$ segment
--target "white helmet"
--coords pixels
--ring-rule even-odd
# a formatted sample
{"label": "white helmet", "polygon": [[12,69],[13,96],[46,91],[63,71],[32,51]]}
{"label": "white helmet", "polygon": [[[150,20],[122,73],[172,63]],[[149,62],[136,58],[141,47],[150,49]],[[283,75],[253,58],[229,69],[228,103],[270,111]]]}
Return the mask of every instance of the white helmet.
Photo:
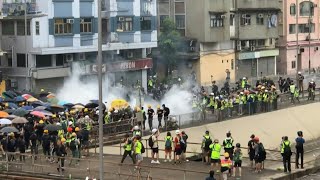
{"label": "white helmet", "polygon": [[86,114],[85,119],[89,119],[89,116],[87,115]]}
{"label": "white helmet", "polygon": [[214,93],[210,93],[211,96],[214,96]]}
{"label": "white helmet", "polygon": [[139,130],[139,126],[134,126],[134,130]]}
{"label": "white helmet", "polygon": [[59,123],[56,123],[57,126],[61,126],[61,123],[57,122]]}
{"label": "white helmet", "polygon": [[301,74],[300,70],[298,73],[299,74]]}
{"label": "white helmet", "polygon": [[175,132],[176,134],[180,134],[180,130],[176,130]]}
{"label": "white helmet", "polygon": [[70,121],[69,120],[68,125],[72,125],[73,123],[74,122]]}
{"label": "white helmet", "polygon": [[155,134],[158,130],[155,128],[156,129],[152,129],[152,134]]}

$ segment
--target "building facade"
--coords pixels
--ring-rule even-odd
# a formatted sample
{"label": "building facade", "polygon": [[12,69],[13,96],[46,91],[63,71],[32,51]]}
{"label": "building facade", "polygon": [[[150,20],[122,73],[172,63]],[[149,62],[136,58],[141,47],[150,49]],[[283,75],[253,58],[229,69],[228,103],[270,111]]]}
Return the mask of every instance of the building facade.
{"label": "building facade", "polygon": [[279,73],[284,74],[295,74],[299,71],[309,71],[309,67],[312,70],[319,67],[320,63],[318,60],[320,57],[320,53],[319,48],[320,44],[319,35],[320,31],[319,30],[319,0],[288,0],[282,2],[282,16],[281,21],[280,36],[279,40],[278,45],[280,49],[280,55],[277,61],[278,65],[278,69]]}
{"label": "building facade", "polygon": [[253,77],[271,75],[276,74],[276,58],[279,54],[279,50],[275,46],[275,42],[278,37],[278,16],[280,4],[277,0],[262,0],[258,1],[236,0],[226,0],[222,1],[216,0],[208,0],[198,1],[186,0],[186,36],[196,38],[199,44],[199,49],[200,59],[197,66],[197,76],[201,85],[210,85],[212,80],[221,81],[229,79],[233,82],[238,79],[244,77]]}
{"label": "building facade", "polygon": [[[36,91],[40,88],[44,88],[51,91],[54,91],[64,84],[64,79],[68,77],[72,71],[72,64],[76,63],[80,64],[81,71],[84,76],[89,76],[97,74],[96,65],[98,38],[98,15],[97,6],[98,0],[32,0],[27,2],[27,36],[24,36],[23,14],[24,10],[24,1],[8,0],[3,3],[2,11],[8,15],[3,19],[2,26],[3,48],[8,52],[6,56],[0,59],[3,65],[2,69],[11,81],[14,87],[20,89],[25,89],[25,83],[28,89],[32,89]],[[152,60],[146,57],[151,48],[157,46],[156,9],[156,1],[142,0],[105,0],[102,4],[103,18],[102,22],[103,52],[103,71],[112,82],[114,84],[125,76],[126,71],[129,75],[124,83],[131,84],[139,80],[145,88],[147,85],[147,70],[152,67]],[[28,56],[27,68],[24,53]]]}

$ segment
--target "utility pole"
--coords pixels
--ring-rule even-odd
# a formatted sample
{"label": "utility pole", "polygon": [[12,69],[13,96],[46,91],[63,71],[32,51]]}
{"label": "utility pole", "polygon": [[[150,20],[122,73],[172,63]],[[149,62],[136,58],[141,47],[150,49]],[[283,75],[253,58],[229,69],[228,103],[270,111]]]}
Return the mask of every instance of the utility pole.
{"label": "utility pole", "polygon": [[102,0],[97,0],[98,6],[98,50],[97,61],[98,73],[98,77],[99,105],[99,117],[98,119],[99,125],[99,168],[100,180],[103,180],[104,178],[104,169],[103,150],[103,113],[102,108],[103,110],[102,99],[102,20],[101,16],[102,8]]}
{"label": "utility pole", "polygon": [[309,27],[308,37],[309,43],[309,54],[308,59],[309,57],[308,61],[309,59],[308,63],[309,75],[311,72],[311,58],[310,60],[311,56],[310,58],[311,54],[311,36],[312,20],[312,10],[313,10],[315,9],[311,7],[311,0],[309,0],[309,6],[310,6],[308,23]]}
{"label": "utility pole", "polygon": [[25,41],[25,45],[24,43],[25,49],[25,65],[26,75],[25,82],[26,80],[25,84],[26,83],[25,89],[26,91],[30,90],[28,88],[28,74],[29,76],[28,69],[28,58],[27,43],[27,27],[28,29],[27,24],[27,0],[25,0],[24,7],[24,28],[25,26],[24,30],[25,36],[24,35]]}
{"label": "utility pole", "polygon": [[298,32],[299,30],[298,25],[299,27],[298,20],[299,16],[298,14],[299,6],[299,2],[300,1],[296,0],[296,6],[295,10],[296,16],[296,28],[295,26],[296,32],[296,70],[297,68],[296,74],[297,76],[299,69],[298,63],[299,49],[299,35],[298,37],[299,32]]}

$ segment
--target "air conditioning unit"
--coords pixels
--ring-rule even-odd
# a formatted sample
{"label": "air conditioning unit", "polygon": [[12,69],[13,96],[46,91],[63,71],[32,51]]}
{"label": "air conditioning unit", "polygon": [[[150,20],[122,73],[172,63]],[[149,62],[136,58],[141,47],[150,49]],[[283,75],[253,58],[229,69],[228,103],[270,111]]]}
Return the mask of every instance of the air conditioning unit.
{"label": "air conditioning unit", "polygon": [[246,18],[246,14],[242,14],[241,18],[242,16],[242,18]]}
{"label": "air conditioning unit", "polygon": [[250,47],[250,41],[248,40],[246,41],[245,42],[245,47],[248,48]]}
{"label": "air conditioning unit", "polygon": [[118,21],[124,21],[124,17],[118,17]]}
{"label": "air conditioning unit", "polygon": [[73,60],[73,54],[66,54],[65,56],[66,62],[72,62]]}
{"label": "air conditioning unit", "polygon": [[242,50],[241,43],[241,41],[237,41],[237,50],[240,51]]}
{"label": "air conditioning unit", "polygon": [[258,14],[259,19],[260,18],[263,18],[265,16],[262,14]]}
{"label": "air conditioning unit", "polygon": [[220,16],[222,19],[226,18],[226,15],[222,15]]}
{"label": "air conditioning unit", "polygon": [[86,60],[85,53],[79,53],[79,60],[82,60],[80,61]]}
{"label": "air conditioning unit", "polygon": [[250,46],[250,51],[255,51],[255,46]]}
{"label": "air conditioning unit", "polygon": [[66,23],[71,24],[75,23],[74,22],[74,19],[68,19],[67,18]]}
{"label": "air conditioning unit", "polygon": [[133,52],[128,52],[127,55],[128,58],[133,58]]}

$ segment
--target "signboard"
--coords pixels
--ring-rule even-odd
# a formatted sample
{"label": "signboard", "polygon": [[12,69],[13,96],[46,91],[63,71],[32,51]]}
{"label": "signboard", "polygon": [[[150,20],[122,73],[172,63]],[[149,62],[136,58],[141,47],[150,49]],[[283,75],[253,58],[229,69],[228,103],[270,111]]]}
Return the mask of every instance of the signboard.
{"label": "signboard", "polygon": [[[93,66],[92,64],[92,72],[97,73],[98,71],[98,66],[94,64]],[[102,64],[102,71],[103,73],[106,72],[106,64]]]}

